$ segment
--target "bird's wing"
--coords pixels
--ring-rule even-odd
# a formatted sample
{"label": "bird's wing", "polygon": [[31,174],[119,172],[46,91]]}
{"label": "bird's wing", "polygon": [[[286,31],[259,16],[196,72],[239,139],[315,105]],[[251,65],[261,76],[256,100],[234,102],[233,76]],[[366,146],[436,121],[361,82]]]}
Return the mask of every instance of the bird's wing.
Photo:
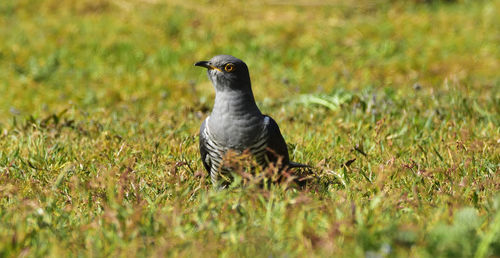
{"label": "bird's wing", "polygon": [[205,119],[202,124],[200,128],[199,137],[199,148],[202,162],[206,170],[210,173],[211,171],[211,164],[208,164],[207,161],[209,162],[209,159],[207,159],[208,152],[207,145],[207,140],[204,132],[206,129],[206,123],[207,119]]}
{"label": "bird's wing", "polygon": [[285,141],[276,122],[269,116],[265,115],[266,123],[266,128],[268,132],[269,137],[268,138],[267,147],[271,150],[268,150],[266,155],[268,160],[271,162],[276,162],[280,157],[282,158],[281,163],[289,168],[308,168],[311,166],[291,161],[290,162],[287,146]]}
{"label": "bird's wing", "polygon": [[268,135],[267,147],[268,147],[266,154],[267,159],[271,162],[277,162],[281,157],[281,163],[284,165],[289,165],[289,156],[287,146],[285,141],[276,122],[269,116],[265,115],[266,124],[266,128]]}

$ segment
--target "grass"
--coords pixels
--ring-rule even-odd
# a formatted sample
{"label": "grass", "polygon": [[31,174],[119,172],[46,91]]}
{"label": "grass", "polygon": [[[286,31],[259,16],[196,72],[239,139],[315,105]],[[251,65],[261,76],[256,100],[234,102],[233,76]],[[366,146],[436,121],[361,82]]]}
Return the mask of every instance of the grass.
{"label": "grass", "polygon": [[[500,94],[499,1],[384,1],[360,2],[330,1],[313,4],[299,1],[259,1],[242,4],[237,1],[156,1],[103,0],[65,1],[0,1],[0,214],[0,257],[28,256],[255,256],[456,257],[500,257]],[[288,143],[293,160],[314,165],[314,176],[305,189],[286,188],[283,184],[263,189],[252,184],[220,192],[214,191],[198,157],[197,132],[202,120],[208,114],[215,95],[203,70],[191,66],[222,52],[245,59],[250,68],[255,96],[262,110],[276,119]]]}

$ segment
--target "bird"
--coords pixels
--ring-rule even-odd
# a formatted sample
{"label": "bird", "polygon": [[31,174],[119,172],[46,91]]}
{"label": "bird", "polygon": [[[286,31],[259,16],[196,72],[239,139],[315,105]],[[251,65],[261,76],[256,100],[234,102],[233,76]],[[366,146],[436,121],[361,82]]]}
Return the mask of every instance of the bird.
{"label": "bird", "polygon": [[225,167],[223,160],[229,150],[239,154],[248,151],[260,167],[266,168],[272,163],[279,167],[280,171],[291,168],[310,167],[307,165],[290,161],[287,145],[278,125],[272,117],[262,114],[255,101],[252,89],[248,66],[242,60],[230,55],[217,55],[207,61],[198,61],[193,65],[206,68],[208,76],[215,90],[215,100],[211,112],[202,123],[199,132],[199,149],[203,165],[209,174],[213,185],[218,188],[226,188],[231,182],[229,168]]}

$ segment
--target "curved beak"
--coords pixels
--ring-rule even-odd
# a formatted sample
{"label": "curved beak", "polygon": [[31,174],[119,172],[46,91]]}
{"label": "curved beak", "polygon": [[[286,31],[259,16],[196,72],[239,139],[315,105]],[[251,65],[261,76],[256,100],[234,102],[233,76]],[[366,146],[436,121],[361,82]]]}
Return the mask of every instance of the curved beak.
{"label": "curved beak", "polygon": [[198,66],[207,68],[207,69],[211,68],[210,63],[209,65],[209,61],[198,61],[200,62],[196,62],[194,65],[194,66]]}
{"label": "curved beak", "polygon": [[222,72],[221,69],[218,68],[212,65],[211,65],[209,61],[200,61],[193,64],[196,66],[204,67],[208,69],[208,70],[212,70],[212,69],[216,70],[220,72]]}

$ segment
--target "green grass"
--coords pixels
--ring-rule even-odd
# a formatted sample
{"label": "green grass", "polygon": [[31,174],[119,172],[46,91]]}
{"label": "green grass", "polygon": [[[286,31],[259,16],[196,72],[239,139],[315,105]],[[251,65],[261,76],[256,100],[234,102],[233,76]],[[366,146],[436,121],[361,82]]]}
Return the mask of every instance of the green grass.
{"label": "green grass", "polygon": [[[500,257],[500,36],[499,1],[338,1],[308,3],[304,1],[247,2],[231,1],[90,0],[78,1],[0,0],[0,256],[220,256],[301,257],[305,256],[404,257]],[[314,175],[305,189],[287,188],[284,184],[263,188],[251,184],[219,192],[213,190],[198,156],[197,132],[203,118],[208,115],[215,95],[204,71],[191,65],[220,53],[231,54],[248,62],[258,105],[279,123],[294,160],[314,165]]]}

